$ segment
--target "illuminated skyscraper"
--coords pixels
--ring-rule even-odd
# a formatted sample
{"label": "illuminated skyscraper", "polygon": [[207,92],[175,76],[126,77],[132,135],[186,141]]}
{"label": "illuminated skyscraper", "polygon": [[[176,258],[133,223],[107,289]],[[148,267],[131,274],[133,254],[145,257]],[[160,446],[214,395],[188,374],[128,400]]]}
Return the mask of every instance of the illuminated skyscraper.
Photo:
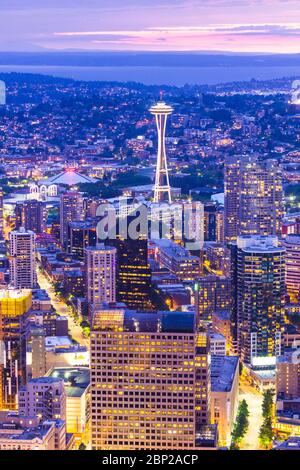
{"label": "illuminated skyscraper", "polygon": [[237,324],[238,348],[241,359],[249,363],[255,364],[267,357],[273,357],[281,354],[281,339],[285,318],[285,248],[279,247],[277,237],[244,236],[238,238],[237,243],[236,259],[237,269],[236,286],[237,304]]}
{"label": "illuminated skyscraper", "polygon": [[3,237],[3,191],[1,187],[0,190],[0,238]]}
{"label": "illuminated skyscraper", "polygon": [[210,418],[210,358],[206,333],[196,333],[194,314],[177,312],[142,312],[120,310],[104,314],[104,318],[94,318],[91,334],[91,414],[92,450],[143,450],[192,449],[196,447],[197,432],[201,425],[208,425]]}
{"label": "illuminated skyscraper", "polygon": [[69,222],[78,221],[83,219],[83,197],[79,192],[75,191],[67,191],[61,195],[60,202],[60,241],[63,248],[67,248],[68,224]]}
{"label": "illuminated skyscraper", "polygon": [[1,383],[0,397],[2,401],[0,404],[0,409],[15,409],[19,387],[26,383],[26,336],[29,312],[32,304],[32,296],[30,290],[0,290],[0,359]]}
{"label": "illuminated skyscraper", "polygon": [[230,242],[236,240],[238,232],[238,218],[239,196],[239,187],[240,165],[240,157],[230,156],[226,158],[224,166],[224,229],[225,241]]}
{"label": "illuminated skyscraper", "polygon": [[21,288],[29,288],[31,289],[35,287],[37,282],[36,277],[35,252],[35,236],[34,232],[25,230],[22,226],[19,230],[12,231],[9,235],[9,251],[10,273],[10,281],[12,286],[18,289]]}
{"label": "illuminated skyscraper", "polygon": [[45,206],[42,201],[34,200],[30,200],[19,203],[17,203],[15,208],[16,222],[16,229],[23,227],[27,230],[32,230],[34,233],[39,234],[43,232],[45,227],[44,218]]}
{"label": "illuminated skyscraper", "polygon": [[158,103],[150,108],[150,112],[155,116],[158,134],[158,144],[157,161],[155,182],[154,191],[154,202],[157,203],[165,200],[165,196],[167,196],[167,201],[171,204],[171,191],[169,181],[165,143],[165,137],[167,118],[172,112],[174,110],[163,101],[159,101]]}
{"label": "illuminated skyscraper", "polygon": [[246,235],[258,235],[265,236],[274,235],[281,236],[281,229],[283,213],[283,205],[282,172],[277,162],[273,160],[260,161],[256,155],[251,156],[246,156],[228,157],[225,162],[225,238],[227,242],[235,241],[237,236]]}
{"label": "illuminated skyscraper", "polygon": [[142,236],[135,240],[118,236],[115,240],[110,240],[109,245],[114,246],[117,250],[117,267],[116,271],[117,301],[125,303],[129,309],[144,310],[152,310],[152,304],[150,299],[151,289],[151,273],[148,261],[148,242],[147,238]]}
{"label": "illuminated skyscraper", "polygon": [[91,246],[95,246],[97,241],[96,230],[97,221],[93,220],[89,220],[69,222],[67,230],[67,252],[74,255],[83,261],[84,256],[84,252],[85,248]]}
{"label": "illuminated skyscraper", "polygon": [[198,320],[211,321],[213,313],[218,310],[226,310],[230,308],[232,299],[231,282],[230,278],[224,276],[208,275],[198,279],[194,286],[195,290],[195,303]]}

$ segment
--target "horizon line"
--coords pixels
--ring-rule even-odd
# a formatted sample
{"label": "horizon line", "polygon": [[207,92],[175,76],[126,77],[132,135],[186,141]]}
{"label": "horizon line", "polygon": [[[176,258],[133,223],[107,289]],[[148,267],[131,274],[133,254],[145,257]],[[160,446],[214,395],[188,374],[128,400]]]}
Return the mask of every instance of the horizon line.
{"label": "horizon line", "polygon": [[190,49],[180,50],[168,50],[170,49],[162,50],[148,49],[142,50],[138,50],[130,49],[126,50],[106,49],[67,49],[45,49],[47,48],[39,50],[0,50],[0,54],[10,54],[17,53],[22,54],[27,53],[34,54],[57,53],[92,53],[96,54],[99,53],[124,54],[128,53],[137,54],[184,54],[190,54],[194,55],[198,54],[211,55],[221,54],[228,55],[257,55],[261,56],[263,55],[272,56],[277,55],[281,56],[284,55],[295,56],[300,55],[300,50],[297,52],[284,52],[254,51],[249,51],[245,52],[241,51],[221,50],[194,50]]}

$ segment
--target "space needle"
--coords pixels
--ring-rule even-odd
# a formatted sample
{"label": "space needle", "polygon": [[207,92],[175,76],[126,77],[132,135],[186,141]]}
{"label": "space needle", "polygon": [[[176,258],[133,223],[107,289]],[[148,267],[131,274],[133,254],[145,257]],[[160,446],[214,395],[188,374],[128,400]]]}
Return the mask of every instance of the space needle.
{"label": "space needle", "polygon": [[155,182],[154,189],[154,203],[158,203],[167,200],[171,205],[171,191],[169,181],[166,152],[165,145],[165,138],[166,126],[167,118],[173,111],[172,107],[167,105],[162,99],[162,94],[159,102],[151,107],[149,111],[155,116],[158,134],[158,144],[157,161]]}

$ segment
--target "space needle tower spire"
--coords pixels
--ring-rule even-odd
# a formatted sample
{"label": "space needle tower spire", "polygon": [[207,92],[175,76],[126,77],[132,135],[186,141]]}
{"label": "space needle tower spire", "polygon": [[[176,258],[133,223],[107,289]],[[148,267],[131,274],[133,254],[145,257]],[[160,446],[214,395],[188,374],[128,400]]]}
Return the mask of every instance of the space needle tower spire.
{"label": "space needle tower spire", "polygon": [[155,116],[158,134],[158,144],[157,161],[155,182],[154,189],[154,202],[156,203],[161,202],[167,199],[168,202],[171,203],[171,191],[169,181],[166,152],[165,145],[165,137],[167,117],[173,112],[173,109],[164,102],[162,98],[162,94],[161,92],[160,100],[157,104],[153,105],[150,109],[150,113]]}

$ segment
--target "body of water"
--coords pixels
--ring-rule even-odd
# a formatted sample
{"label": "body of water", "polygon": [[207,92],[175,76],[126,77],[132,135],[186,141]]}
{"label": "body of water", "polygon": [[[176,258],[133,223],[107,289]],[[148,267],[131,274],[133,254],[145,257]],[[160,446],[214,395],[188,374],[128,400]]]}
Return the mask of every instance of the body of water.
{"label": "body of water", "polygon": [[14,72],[27,73],[35,73],[61,77],[71,78],[79,80],[94,81],[118,81],[122,82],[131,81],[139,82],[149,85],[153,84],[158,85],[164,84],[169,85],[181,86],[185,84],[207,84],[211,85],[222,83],[237,81],[248,81],[252,79],[265,80],[287,77],[300,77],[300,67],[296,66],[266,67],[262,66],[256,67],[247,66],[223,67],[191,67],[131,66],[111,66],[107,67],[101,66],[96,67],[74,66],[28,66],[0,65],[0,73]]}

